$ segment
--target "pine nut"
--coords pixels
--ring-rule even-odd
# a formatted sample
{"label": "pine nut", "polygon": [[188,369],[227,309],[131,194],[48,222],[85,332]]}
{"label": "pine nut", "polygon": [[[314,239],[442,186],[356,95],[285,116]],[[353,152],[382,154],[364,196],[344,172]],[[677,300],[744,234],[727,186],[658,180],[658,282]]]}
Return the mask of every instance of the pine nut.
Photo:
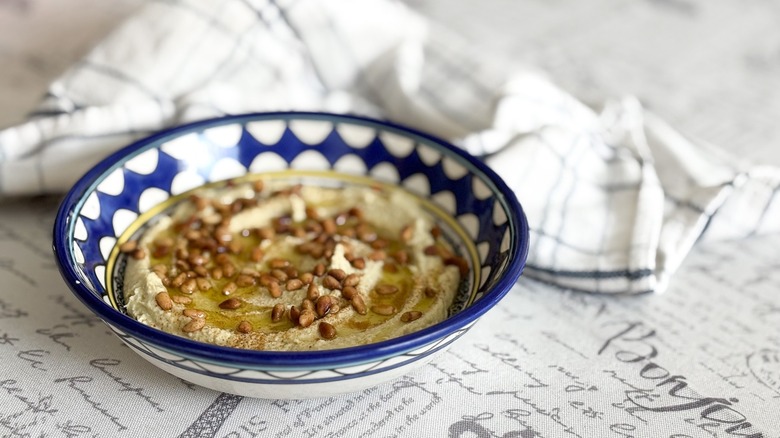
{"label": "pine nut", "polygon": [[243,320],[238,324],[237,329],[237,331],[241,333],[247,333],[252,332],[253,328],[252,324],[249,321]]}
{"label": "pine nut", "polygon": [[385,259],[386,258],[386,254],[384,251],[380,250],[376,250],[368,255],[368,259],[374,261],[380,261]]}
{"label": "pine nut", "polygon": [[269,287],[271,283],[278,283],[278,281],[274,276],[273,278],[270,274],[264,273],[260,275],[259,281],[260,285],[265,287]]}
{"label": "pine nut", "polygon": [[179,295],[175,295],[171,297],[171,299],[174,303],[181,304],[188,304],[192,302],[192,299],[186,296]]}
{"label": "pine nut", "polygon": [[340,281],[345,279],[347,275],[342,269],[332,269],[328,271],[328,274],[332,277]]}
{"label": "pine nut", "polygon": [[279,298],[282,294],[281,288],[278,282],[273,282],[269,284],[268,289],[272,297],[277,298]]}
{"label": "pine nut", "polygon": [[340,289],[341,285],[339,281],[333,277],[329,275],[323,279],[322,284],[324,286],[329,289],[333,290],[337,290]]}
{"label": "pine nut", "polygon": [[170,296],[167,292],[163,291],[156,294],[155,299],[158,306],[163,310],[167,311],[171,309],[173,305],[173,303]]}
{"label": "pine nut", "polygon": [[400,238],[402,242],[406,242],[410,241],[413,236],[413,228],[411,225],[407,225],[402,228],[400,235]]}
{"label": "pine nut", "polygon": [[409,322],[414,321],[418,319],[422,316],[422,312],[418,311],[410,311],[403,313],[399,319],[403,322]]}
{"label": "pine nut", "polygon": [[319,215],[316,209],[312,206],[306,206],[305,209],[306,216],[307,218],[316,220],[319,219]]}
{"label": "pine nut", "polygon": [[125,253],[126,254],[134,252],[137,249],[138,245],[137,241],[133,240],[128,240],[119,246],[119,249],[121,253]]}
{"label": "pine nut", "polygon": [[223,287],[222,292],[223,295],[229,295],[235,292],[237,288],[237,284],[233,282],[229,282]]}
{"label": "pine nut", "polygon": [[313,282],[309,284],[307,291],[307,299],[314,300],[318,298],[320,294],[319,289],[319,287]]}
{"label": "pine nut", "polygon": [[189,333],[201,330],[205,325],[205,319],[201,318],[195,318],[182,327],[182,331]]}
{"label": "pine nut", "polygon": [[357,285],[359,283],[360,279],[360,275],[356,274],[353,273],[344,278],[342,282],[342,285],[346,287],[352,286],[353,287]]}
{"label": "pine nut", "polygon": [[182,312],[183,315],[192,318],[197,318],[204,319],[206,315],[204,311],[197,309],[184,309]]}
{"label": "pine nut", "polygon": [[284,314],[285,312],[285,305],[281,303],[276,303],[272,309],[271,318],[272,322],[279,322]]}
{"label": "pine nut", "polygon": [[229,251],[233,254],[238,254],[242,251],[243,247],[243,245],[238,241],[233,241],[229,243],[228,247]]}
{"label": "pine nut", "polygon": [[342,295],[345,299],[352,300],[357,294],[358,296],[358,292],[356,288],[352,286],[345,286],[342,291]]}
{"label": "pine nut", "polygon": [[227,263],[222,266],[222,268],[224,277],[233,277],[236,272],[236,270],[235,266],[231,263]]}
{"label": "pine nut", "polygon": [[361,315],[365,315],[367,312],[366,306],[362,296],[359,295],[355,295],[351,300],[351,304],[354,309],[357,313]]}
{"label": "pine nut", "polygon": [[288,280],[285,286],[287,291],[292,291],[297,290],[303,287],[303,282],[299,279],[291,279],[289,280]]}
{"label": "pine nut", "polygon": [[397,286],[385,284],[380,284],[375,287],[375,291],[380,295],[389,295],[397,293],[399,290]]}
{"label": "pine nut", "polygon": [[197,288],[201,291],[206,291],[210,289],[211,285],[210,281],[204,278],[197,278],[196,280]]}
{"label": "pine nut", "polygon": [[445,264],[457,266],[459,270],[461,276],[465,276],[469,270],[469,266],[467,261],[465,258],[458,256],[453,256],[445,260]]}
{"label": "pine nut", "polygon": [[269,261],[269,266],[273,269],[277,269],[284,268],[290,266],[290,261],[285,259],[276,258]]}
{"label": "pine nut", "polygon": [[327,218],[323,220],[321,224],[323,228],[323,231],[328,234],[333,234],[337,232],[337,226],[335,221],[331,218]]}
{"label": "pine nut", "polygon": [[172,280],[171,281],[171,286],[176,287],[181,287],[182,283],[183,285],[186,280],[187,282],[187,274],[183,272],[178,275]]}
{"label": "pine nut", "polygon": [[235,298],[230,298],[218,304],[221,309],[232,310],[234,310],[242,306],[242,302]]}
{"label": "pine nut", "polygon": [[333,305],[332,299],[329,295],[325,295],[318,298],[316,304],[316,312],[319,317],[323,317],[329,313],[331,309],[332,303]]}
{"label": "pine nut", "polygon": [[249,275],[244,274],[240,274],[236,279],[236,283],[238,287],[246,287],[253,286],[257,283],[256,282],[255,278]]}
{"label": "pine nut", "polygon": [[373,313],[384,316],[388,316],[393,315],[396,311],[395,307],[391,305],[375,305],[370,308]]}
{"label": "pine nut", "polygon": [[282,282],[284,282],[288,280],[288,276],[286,272],[285,272],[280,269],[274,269],[271,271],[271,275],[278,280]]}
{"label": "pine nut", "polygon": [[295,306],[291,306],[289,313],[290,320],[295,324],[298,324],[299,319],[301,311]]}
{"label": "pine nut", "polygon": [[329,323],[323,321],[318,325],[319,332],[321,337],[329,340],[335,338],[337,333],[335,327]]}
{"label": "pine nut", "polygon": [[308,309],[304,309],[300,314],[298,320],[298,324],[302,327],[307,327],[311,325],[314,321],[316,317],[313,310]]}
{"label": "pine nut", "polygon": [[197,288],[197,284],[195,279],[191,278],[190,278],[183,283],[180,288],[181,292],[185,293],[190,294],[194,293]]}
{"label": "pine nut", "polygon": [[393,257],[398,263],[403,265],[408,263],[409,259],[409,255],[406,251],[400,250],[393,253]]}
{"label": "pine nut", "polygon": [[262,249],[258,247],[256,247],[251,250],[250,258],[253,262],[257,262],[256,263],[261,261],[264,255]]}

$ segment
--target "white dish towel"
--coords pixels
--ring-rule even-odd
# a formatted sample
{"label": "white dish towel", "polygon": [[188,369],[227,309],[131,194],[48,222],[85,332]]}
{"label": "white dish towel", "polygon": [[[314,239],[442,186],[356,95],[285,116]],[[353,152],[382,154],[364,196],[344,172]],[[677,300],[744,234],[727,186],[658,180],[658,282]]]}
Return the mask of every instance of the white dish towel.
{"label": "white dish towel", "polygon": [[11,196],[64,191],[95,162],[119,147],[162,128],[207,117],[268,110],[322,110],[382,117],[445,137],[487,161],[517,193],[531,224],[531,248],[525,275],[571,289],[605,293],[661,292],[697,239],[739,237],[780,229],[780,170],[746,166],[702,144],[684,138],[632,99],[609,103],[600,115],[534,73],[511,71],[511,67],[474,51],[457,37],[435,28],[399,3],[388,0],[171,0],[149,3],[52,84],[38,110],[26,123],[0,131],[0,195]]}

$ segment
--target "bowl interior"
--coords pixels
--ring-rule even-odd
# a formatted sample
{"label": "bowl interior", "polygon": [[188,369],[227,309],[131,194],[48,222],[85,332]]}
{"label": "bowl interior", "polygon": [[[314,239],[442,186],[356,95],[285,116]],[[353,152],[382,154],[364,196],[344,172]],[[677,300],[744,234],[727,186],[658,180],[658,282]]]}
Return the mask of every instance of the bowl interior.
{"label": "bowl interior", "polygon": [[[293,170],[302,180],[321,182],[328,180],[327,171],[338,171],[342,183],[358,183],[366,178],[400,186],[429,201],[430,207],[445,224],[455,248],[469,261],[472,273],[453,312],[461,314],[488,298],[492,303],[505,294],[522,271],[527,250],[527,225],[519,205],[512,194],[495,174],[471,157],[433,137],[387,123],[363,118],[313,113],[271,113],[229,117],[201,122],[167,131],[127,147],[103,161],[80,180],[63,203],[55,228],[55,250],[64,275],[78,296],[104,319],[111,313],[123,313],[121,287],[111,282],[119,268],[117,244],[129,238],[143,220],[201,185],[239,178],[251,178],[253,174]],[[111,321],[132,332],[137,322],[125,318]]]}

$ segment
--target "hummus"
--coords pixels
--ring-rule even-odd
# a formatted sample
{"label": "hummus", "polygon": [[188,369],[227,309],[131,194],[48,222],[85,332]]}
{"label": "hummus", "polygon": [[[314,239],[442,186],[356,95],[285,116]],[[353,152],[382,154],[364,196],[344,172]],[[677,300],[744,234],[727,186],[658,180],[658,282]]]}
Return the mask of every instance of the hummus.
{"label": "hummus", "polygon": [[334,188],[294,185],[280,179],[271,179],[198,190],[165,215],[157,216],[139,239],[125,242],[119,248],[128,258],[124,281],[125,306],[129,314],[144,324],[190,339],[219,345],[258,350],[311,350],[341,348],[378,342],[419,330],[445,319],[468,266],[464,259],[452,253],[430,213],[424,210],[414,196],[397,188],[354,186]]}

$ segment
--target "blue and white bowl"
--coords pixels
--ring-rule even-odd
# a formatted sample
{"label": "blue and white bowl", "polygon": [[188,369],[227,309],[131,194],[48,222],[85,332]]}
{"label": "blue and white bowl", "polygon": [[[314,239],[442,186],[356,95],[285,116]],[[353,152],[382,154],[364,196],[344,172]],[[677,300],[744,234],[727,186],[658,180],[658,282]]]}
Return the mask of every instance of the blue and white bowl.
{"label": "blue and white bowl", "polygon": [[[75,184],[61,205],[54,228],[54,249],[62,275],[77,297],[109,326],[129,347],[151,363],[176,376],[199,385],[221,391],[260,398],[311,398],[361,390],[400,376],[427,362],[461,336],[508,292],[523,271],[528,249],[528,226],[522,210],[512,191],[484,164],[438,138],[386,122],[351,116],[313,113],[270,113],[234,116],[208,120],[164,131],[120,150],[98,164]],[[125,314],[120,280],[122,265],[116,243],[125,241],[140,219],[202,184],[289,169],[307,173],[309,184],[318,172],[334,170],[342,174],[370,178],[401,186],[433,203],[465,232],[454,237],[456,250],[467,257],[472,271],[447,320],[419,331],[379,343],[335,350],[296,352],[251,351],[196,342],[146,326]]]}

